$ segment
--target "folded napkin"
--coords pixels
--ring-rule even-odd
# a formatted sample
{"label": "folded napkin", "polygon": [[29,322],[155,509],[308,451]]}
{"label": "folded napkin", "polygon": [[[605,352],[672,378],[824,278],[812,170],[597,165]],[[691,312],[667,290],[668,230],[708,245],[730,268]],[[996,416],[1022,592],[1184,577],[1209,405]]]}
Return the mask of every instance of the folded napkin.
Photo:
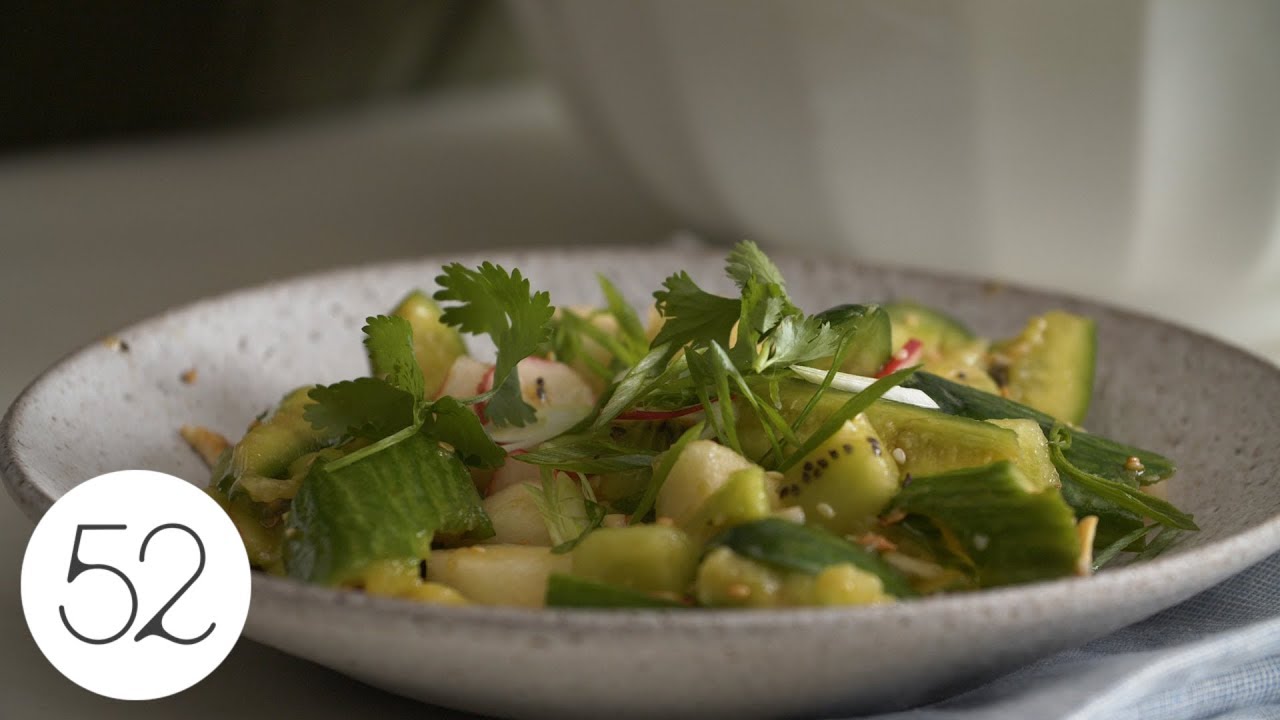
{"label": "folded napkin", "polygon": [[1226,581],[1166,611],[1083,646],[1051,656],[973,690],[915,710],[875,716],[876,720],[1021,720],[1025,718],[1060,718],[1074,720],[1137,718],[1152,720],[1174,720],[1280,718],[1280,554],[1276,554]]}

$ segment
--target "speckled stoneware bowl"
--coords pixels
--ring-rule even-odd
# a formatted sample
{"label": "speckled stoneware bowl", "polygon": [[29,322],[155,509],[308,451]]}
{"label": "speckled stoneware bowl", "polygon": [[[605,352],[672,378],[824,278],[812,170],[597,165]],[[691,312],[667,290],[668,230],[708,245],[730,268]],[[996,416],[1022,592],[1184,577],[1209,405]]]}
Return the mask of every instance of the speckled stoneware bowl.
{"label": "speckled stoneware bowl", "polygon": [[[1134,315],[1062,297],[833,260],[778,257],[795,297],[810,310],[843,301],[911,297],[947,308],[989,335],[1011,334],[1029,314],[1060,306],[1097,317],[1100,335],[1097,392],[1088,426],[1175,457],[1182,468],[1170,490],[1172,500],[1195,515],[1203,530],[1160,559],[1095,576],[868,608],[742,612],[586,612],[430,607],[256,576],[247,635],[386,689],[448,707],[512,717],[800,716],[873,710],[915,704],[1144,618],[1280,549],[1280,371],[1261,360],[1192,332]],[[606,271],[638,305],[668,272],[682,268],[707,285],[725,290],[721,253],[650,250],[555,251],[422,260],[366,267],[292,280],[200,302],[118,332],[128,352],[98,342],[67,358],[38,379],[11,408],[0,433],[0,466],[13,496],[33,518],[77,483],[108,470],[147,467],[204,483],[208,472],[177,435],[179,425],[200,422],[237,437],[249,420],[299,383],[333,381],[366,372],[359,333],[364,316],[384,311],[410,288],[431,285],[439,265],[453,259],[518,266],[560,303],[596,302],[592,272]],[[198,381],[187,386],[178,377],[186,368],[198,369]]]}

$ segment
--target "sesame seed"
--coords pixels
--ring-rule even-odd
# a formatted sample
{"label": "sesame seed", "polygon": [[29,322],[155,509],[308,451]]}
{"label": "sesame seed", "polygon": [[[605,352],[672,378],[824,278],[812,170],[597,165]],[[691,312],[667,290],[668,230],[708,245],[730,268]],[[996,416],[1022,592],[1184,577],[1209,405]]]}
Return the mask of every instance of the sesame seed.
{"label": "sesame seed", "polygon": [[907,457],[905,451],[901,448],[896,448],[892,451],[892,455],[895,461],[899,463],[906,463]]}
{"label": "sesame seed", "polygon": [[831,505],[824,502],[822,503],[818,503],[815,507],[816,512],[821,516],[828,519],[835,517],[835,512]]}
{"label": "sesame seed", "polygon": [[749,598],[752,593],[750,586],[744,583],[735,583],[730,585],[726,589],[726,594],[733,599],[743,600]]}
{"label": "sesame seed", "polygon": [[194,384],[197,380],[198,374],[196,368],[189,368],[181,373],[179,377],[182,383],[189,385]]}
{"label": "sesame seed", "polygon": [[1140,472],[1144,470],[1144,466],[1139,457],[1131,456],[1127,458],[1124,466],[1127,471],[1134,472]]}
{"label": "sesame seed", "polygon": [[972,540],[973,547],[980,551],[985,550],[988,546],[990,541],[989,537],[983,534],[975,534]]}
{"label": "sesame seed", "polygon": [[796,506],[792,506],[776,512],[774,516],[787,521],[802,525],[805,521],[805,513],[802,507]]}

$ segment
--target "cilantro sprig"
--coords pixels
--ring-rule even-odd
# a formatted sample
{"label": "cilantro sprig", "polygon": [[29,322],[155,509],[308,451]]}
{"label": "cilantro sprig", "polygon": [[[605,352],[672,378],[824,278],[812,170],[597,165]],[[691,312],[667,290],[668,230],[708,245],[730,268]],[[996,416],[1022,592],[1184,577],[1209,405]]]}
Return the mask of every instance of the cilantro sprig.
{"label": "cilantro sprig", "polygon": [[728,254],[726,273],[739,290],[739,297],[724,297],[704,290],[684,271],[672,274],[654,294],[657,309],[666,321],[650,345],[649,352],[622,375],[596,417],[592,427],[601,430],[630,408],[652,406],[660,398],[692,396],[702,407],[713,436],[731,448],[741,452],[736,430],[738,411],[754,413],[771,445],[769,457],[776,463],[786,456],[785,449],[800,446],[793,424],[782,417],[769,394],[762,396],[757,388],[776,388],[779,375],[792,365],[838,356],[848,351],[848,328],[836,327],[819,316],[805,314],[789,297],[782,273],[753,242],[741,242]]}
{"label": "cilantro sprig", "polygon": [[551,338],[550,323],[555,310],[546,291],[531,292],[529,281],[516,269],[509,273],[500,266],[485,262],[474,270],[457,263],[446,265],[436,280],[442,288],[434,294],[435,300],[458,303],[444,308],[441,321],[465,333],[489,336],[497,349],[492,389],[471,400],[475,402],[485,401],[485,415],[496,426],[523,426],[535,420],[534,409],[522,400],[517,365],[519,361],[533,354]]}
{"label": "cilantro sprig", "polygon": [[445,397],[433,402],[425,399],[423,375],[414,353],[412,328],[406,319],[396,316],[376,316],[368,318],[364,327],[366,349],[374,376],[313,388],[309,394],[312,403],[305,408],[304,417],[315,429],[370,441],[367,445],[328,463],[329,470],[335,471],[387,449],[421,432],[450,445],[466,464],[492,469],[502,465],[507,453],[489,438],[476,415],[454,398]]}

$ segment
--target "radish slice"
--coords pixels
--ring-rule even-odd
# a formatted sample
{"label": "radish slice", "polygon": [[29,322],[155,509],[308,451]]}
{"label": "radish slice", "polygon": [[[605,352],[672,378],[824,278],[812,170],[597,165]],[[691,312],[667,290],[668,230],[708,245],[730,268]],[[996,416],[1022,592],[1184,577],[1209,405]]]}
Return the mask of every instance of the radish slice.
{"label": "radish slice", "polygon": [[[482,375],[477,383],[475,390],[475,395],[480,395],[490,391],[493,387],[496,365],[490,365]],[[486,418],[484,412],[487,402],[479,402],[474,405],[474,412],[483,420]]]}
{"label": "radish slice", "polygon": [[[939,409],[939,405],[924,392],[914,388],[892,387],[884,394],[882,398],[929,409]],[[840,372],[836,372],[830,387],[847,392],[860,392],[876,382],[876,378]],[[794,365],[789,368],[803,379],[820,386],[829,371],[810,367]]]}
{"label": "radish slice", "polygon": [[476,389],[481,383],[485,374],[492,375],[492,366],[467,356],[460,356],[453,364],[441,388],[435,397],[450,396],[460,399],[466,399],[478,394]]}
{"label": "radish slice", "polygon": [[[566,364],[537,357],[529,357],[520,361],[517,367],[520,378],[521,391],[524,401],[540,411],[543,407],[593,405],[595,401],[595,393],[576,371]],[[491,386],[493,381],[491,376],[489,380]]]}
{"label": "radish slice", "polygon": [[538,409],[535,421],[524,426],[490,427],[489,432],[491,438],[510,452],[516,450],[527,450],[564,433],[587,417],[593,409],[593,405],[581,405],[577,406],[564,406],[546,407]]}

